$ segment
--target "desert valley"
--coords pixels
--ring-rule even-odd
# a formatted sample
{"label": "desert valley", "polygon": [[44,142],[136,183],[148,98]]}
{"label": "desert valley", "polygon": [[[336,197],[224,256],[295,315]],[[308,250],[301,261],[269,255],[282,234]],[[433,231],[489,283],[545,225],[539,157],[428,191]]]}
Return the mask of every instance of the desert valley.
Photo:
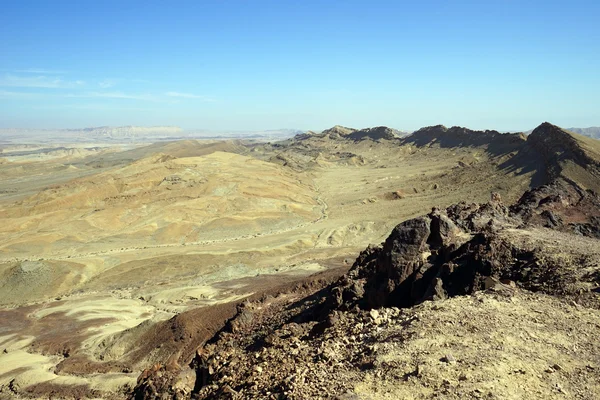
{"label": "desert valley", "polygon": [[319,133],[307,132],[286,138],[156,140],[153,144],[120,137],[83,137],[26,143],[4,139],[0,149],[0,398],[329,398],[360,399],[429,398],[547,398],[555,395],[585,399],[600,397],[600,349],[596,339],[600,323],[600,142],[544,122],[529,134],[428,126],[409,134],[382,127],[355,129],[337,126]]}
{"label": "desert valley", "polygon": [[280,1],[4,0],[0,14],[0,400],[321,400],[600,400],[600,73],[599,0],[553,1]]}

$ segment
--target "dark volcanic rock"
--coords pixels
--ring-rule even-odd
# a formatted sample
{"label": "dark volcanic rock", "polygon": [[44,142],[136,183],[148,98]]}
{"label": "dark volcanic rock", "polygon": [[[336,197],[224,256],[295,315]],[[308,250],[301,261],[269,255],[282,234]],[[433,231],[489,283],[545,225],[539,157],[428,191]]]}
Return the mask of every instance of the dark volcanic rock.
{"label": "dark volcanic rock", "polygon": [[397,226],[381,248],[369,248],[361,253],[348,275],[342,278],[339,285],[332,289],[332,296],[335,306],[348,309],[356,305],[366,308],[380,307],[392,302],[401,301],[395,296],[403,295],[403,289],[399,286],[415,273],[416,269],[421,268],[423,251],[428,247],[426,242],[430,235],[430,228],[431,220],[425,216],[407,221]]}
{"label": "dark volcanic rock", "polygon": [[347,136],[350,139],[355,140],[359,140],[370,139],[375,141],[380,140],[391,140],[400,138],[401,132],[394,129],[383,126],[379,126],[381,127],[368,128],[353,132]]}
{"label": "dark volcanic rock", "polygon": [[406,135],[406,133],[384,126],[360,129],[360,130],[337,125],[320,133],[315,133],[311,132],[294,136],[294,140],[299,141],[304,141],[313,138],[317,138],[335,140],[345,140],[358,141],[370,139],[374,141],[398,139]]}
{"label": "dark volcanic rock", "polygon": [[561,178],[574,184],[583,189],[590,189],[600,193],[600,144],[596,141],[571,133],[555,125],[545,122],[539,126],[527,137],[527,145],[532,148],[542,157],[548,179],[547,183]]}
{"label": "dark volcanic rock", "polygon": [[419,129],[403,139],[403,143],[415,145],[420,147],[435,144],[445,148],[487,146],[493,153],[504,153],[519,150],[524,144],[526,140],[525,135],[518,133],[501,133],[492,130],[478,131],[456,126],[449,128],[442,125],[436,125]]}
{"label": "dark volcanic rock", "polygon": [[[408,307],[426,300],[473,293],[486,288],[486,278],[515,280],[522,282],[524,287],[536,290],[545,290],[552,293],[555,288],[547,285],[554,278],[552,270],[554,266],[544,264],[542,250],[537,253],[523,249],[497,233],[500,229],[514,227],[544,227],[591,237],[599,237],[600,227],[600,198],[593,192],[584,191],[576,185],[560,180],[525,193],[517,203],[509,208],[504,206],[498,194],[493,194],[490,202],[481,205],[460,203],[442,211],[435,209],[428,215],[403,222],[394,229],[382,247],[368,249],[360,255],[348,273],[331,290],[332,307],[347,310],[357,307],[365,309],[384,307]],[[534,270],[533,274],[523,274],[524,269],[528,271]]]}
{"label": "dark volcanic rock", "polygon": [[[409,307],[427,300],[435,300],[487,290],[507,297],[519,288],[567,297],[592,307],[600,307],[597,290],[600,285],[600,264],[595,239],[600,231],[600,199],[596,193],[584,190],[570,181],[559,180],[524,194],[516,204],[506,208],[497,193],[485,204],[462,203],[398,224],[382,246],[369,247],[360,254],[349,271],[334,282],[321,285],[308,295],[296,296],[292,293],[247,303],[238,307],[236,315],[199,351],[189,368],[169,369],[168,365],[148,370],[142,375],[133,394],[134,398],[288,398],[286,393],[297,393],[292,398],[319,397],[323,392],[340,394],[353,387],[353,381],[338,382],[331,366],[341,366],[334,371],[363,371],[375,368],[372,345],[368,341],[368,333],[387,323],[390,313],[398,314],[398,307]],[[352,325],[361,337],[334,336],[340,324]],[[583,248],[576,244],[570,254],[565,244],[555,238],[578,241],[574,234],[587,236]],[[542,231],[546,241],[530,240]],[[297,364],[317,367],[312,371],[297,368]],[[353,347],[344,345],[350,341],[360,344]]]}
{"label": "dark volcanic rock", "polygon": [[562,169],[562,163],[566,161],[573,162],[586,169],[592,167],[596,169],[600,167],[598,161],[589,156],[588,152],[584,150],[576,138],[571,134],[559,127],[546,122],[534,129],[527,139],[527,143],[538,150],[540,154],[544,157],[549,173],[551,179],[556,179],[561,175]]}

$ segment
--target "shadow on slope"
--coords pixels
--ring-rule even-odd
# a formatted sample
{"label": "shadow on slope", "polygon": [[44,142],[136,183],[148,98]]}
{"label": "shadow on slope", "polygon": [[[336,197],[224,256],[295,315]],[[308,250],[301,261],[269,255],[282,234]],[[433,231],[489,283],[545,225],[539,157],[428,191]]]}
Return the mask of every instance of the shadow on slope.
{"label": "shadow on slope", "polygon": [[[528,192],[513,206],[506,208],[496,194],[487,204],[458,204],[399,224],[381,246],[368,248],[360,254],[350,271],[324,290],[316,287],[304,297],[283,295],[241,305],[236,314],[207,345],[199,349],[190,368],[173,369],[157,366],[141,375],[132,398],[141,399],[163,395],[202,398],[235,398],[242,395],[252,399],[268,392],[278,394],[306,387],[289,385],[294,368],[285,367],[304,349],[312,349],[310,358],[298,361],[309,365],[336,360],[349,368],[347,373],[374,368],[367,348],[356,354],[346,354],[341,362],[332,351],[319,348],[321,343],[331,337],[332,329],[342,319],[354,318],[353,325],[363,324],[363,310],[374,310],[369,314],[375,326],[382,324],[378,315],[392,307],[409,307],[427,300],[439,300],[483,290],[489,290],[509,296],[520,288],[568,298],[594,308],[600,307],[597,291],[600,287],[600,246],[600,196],[561,180]],[[255,360],[260,363],[269,361],[269,379],[259,379],[262,371],[255,368]],[[346,341],[358,340],[346,337]]]}
{"label": "shadow on slope", "polygon": [[550,182],[560,177],[572,180],[583,187],[599,191],[600,173],[600,142],[589,138],[572,133],[546,122],[538,126],[528,137],[521,133],[500,133],[496,131],[476,131],[461,127],[447,128],[441,125],[422,128],[402,140],[402,144],[410,144],[418,147],[437,146],[444,148],[483,148],[492,157],[497,157],[501,160],[499,167],[507,173],[526,174],[533,172],[530,187],[536,187]]}

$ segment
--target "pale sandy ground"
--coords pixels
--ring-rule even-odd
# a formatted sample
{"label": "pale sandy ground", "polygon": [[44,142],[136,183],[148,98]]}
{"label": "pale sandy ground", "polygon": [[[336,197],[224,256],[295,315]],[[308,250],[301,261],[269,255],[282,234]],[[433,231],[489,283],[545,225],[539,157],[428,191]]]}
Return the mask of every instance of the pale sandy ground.
{"label": "pale sandy ground", "polygon": [[[31,312],[26,315],[27,320],[35,322],[52,315],[61,314],[58,323],[73,324],[73,329],[77,329],[77,322],[91,322],[89,326],[85,327],[85,338],[81,343],[78,351],[89,356],[90,360],[101,361],[119,360],[124,354],[126,343],[115,343],[108,349],[102,344],[108,337],[146,322],[156,322],[164,320],[191,307],[197,307],[238,300],[252,293],[250,286],[243,295],[209,285],[171,285],[163,290],[153,286],[142,291],[116,290],[108,295],[95,293],[74,294],[61,301],[49,301],[33,306]],[[12,383],[21,389],[36,383],[49,382],[58,385],[79,385],[88,384],[93,389],[108,393],[117,393],[134,386],[140,371],[125,373],[89,374],[82,376],[63,375],[54,373],[54,368],[66,358],[62,355],[42,354],[31,351],[30,346],[35,339],[34,335],[28,335],[29,331],[36,332],[39,328],[34,325],[26,329],[5,327],[3,331],[9,333],[0,337],[0,368],[0,387],[5,387]],[[326,268],[316,263],[307,263],[260,272],[267,274],[291,273],[304,275],[320,271]],[[222,282],[243,277],[244,273],[236,273],[232,270],[228,274],[221,271],[217,274],[205,276],[204,281]],[[49,337],[48,343],[65,341],[65,338]],[[140,292],[145,295],[137,297]]]}
{"label": "pale sandy ground", "polygon": [[[363,399],[478,399],[547,399],[551,398],[578,399],[600,399],[600,387],[597,376],[600,365],[600,344],[597,339],[600,320],[597,311],[547,296],[523,292],[507,295],[496,295],[492,292],[454,298],[438,302],[427,302],[410,311],[412,322],[408,325],[391,323],[380,330],[386,334],[379,335],[375,371],[365,375],[355,386],[355,392]],[[445,361],[449,354],[453,362]]]}
{"label": "pale sandy ground", "polygon": [[[173,159],[157,155],[127,165],[100,169],[98,174],[55,167],[51,174],[36,167],[16,169],[16,164],[1,164],[20,185],[18,191],[0,196],[0,278],[0,302],[17,317],[21,305],[30,304],[31,309],[23,316],[28,323],[1,329],[0,350],[7,347],[7,353],[0,354],[0,387],[15,379],[21,388],[44,381],[60,384],[89,384],[109,394],[134,383],[139,371],[78,376],[54,374],[53,369],[64,357],[59,354],[40,355],[29,347],[35,323],[53,315],[61,315],[60,321],[88,322],[78,351],[97,361],[101,343],[113,335],[142,323],[163,320],[189,308],[238,299],[254,291],[252,286],[221,285],[236,279],[281,274],[307,275],[325,268],[326,260],[347,257],[349,262],[370,243],[379,243],[398,222],[429,211],[432,206],[445,206],[461,200],[487,201],[490,191],[498,191],[511,200],[528,186],[530,175],[497,170],[498,160],[492,160],[480,149],[457,150],[400,148],[368,142],[352,146],[350,150],[364,157],[365,163],[348,163],[322,156],[315,158],[315,167],[300,172],[272,163],[236,154],[217,152],[200,157]],[[37,174],[55,187],[13,203],[13,199],[31,190],[27,181],[40,190]],[[124,345],[115,343],[101,353],[117,360]],[[473,166],[460,168],[459,160]],[[401,193],[400,199],[391,195]]]}

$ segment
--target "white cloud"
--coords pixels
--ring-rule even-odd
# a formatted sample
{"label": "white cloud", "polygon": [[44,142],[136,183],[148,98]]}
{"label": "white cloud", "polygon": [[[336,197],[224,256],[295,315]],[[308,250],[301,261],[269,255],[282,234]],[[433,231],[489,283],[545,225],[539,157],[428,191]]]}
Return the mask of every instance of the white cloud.
{"label": "white cloud", "polygon": [[17,70],[14,72],[23,73],[39,74],[46,75],[60,75],[68,73],[65,71],[57,70],[53,70],[37,68],[30,68],[28,69],[21,70]]}
{"label": "white cloud", "polygon": [[110,79],[106,79],[98,83],[99,87],[106,89],[112,87],[116,85],[116,83],[114,80]]}
{"label": "white cloud", "polygon": [[84,98],[101,98],[124,99],[128,99],[150,101],[158,101],[157,97],[149,94],[129,94],[122,92],[86,92],[88,93],[76,94],[69,94],[65,97]]}
{"label": "white cloud", "polygon": [[124,111],[122,110],[133,111],[155,111],[155,108],[137,107],[124,107],[121,105],[114,105],[103,103],[95,103],[93,104],[46,104],[32,107],[32,109],[47,110],[61,110],[65,109],[88,110],[117,110]]}
{"label": "white cloud", "polygon": [[198,95],[194,94],[177,92],[174,91],[170,91],[165,93],[166,96],[178,98],[199,99],[203,101],[211,102],[215,100],[206,96]]}
{"label": "white cloud", "polygon": [[18,76],[10,74],[6,74],[2,77],[0,77],[0,87],[16,87],[39,88],[51,88],[55,89],[68,88],[75,88],[83,86],[85,82],[80,80],[74,81],[66,81],[59,78],[50,78],[42,75],[36,76]]}
{"label": "white cloud", "polygon": [[[172,91],[161,94],[143,93],[129,93],[121,91],[75,91],[71,93],[49,92],[7,91],[9,90],[0,90],[0,99],[37,98],[66,98],[134,100],[150,102],[176,104],[186,99],[193,99],[205,102],[214,102],[215,100],[204,96],[187,93],[174,92]],[[3,86],[12,86],[26,88],[84,88],[85,81],[76,81],[70,82],[71,86],[65,86],[62,81],[57,82],[37,80],[33,82],[27,81],[20,78],[18,84],[11,78],[8,79],[10,85],[0,77],[0,88]]]}
{"label": "white cloud", "polygon": [[0,90],[0,99],[7,99],[24,98],[28,98],[37,97],[41,95],[37,93],[19,92],[14,92],[10,91]]}

